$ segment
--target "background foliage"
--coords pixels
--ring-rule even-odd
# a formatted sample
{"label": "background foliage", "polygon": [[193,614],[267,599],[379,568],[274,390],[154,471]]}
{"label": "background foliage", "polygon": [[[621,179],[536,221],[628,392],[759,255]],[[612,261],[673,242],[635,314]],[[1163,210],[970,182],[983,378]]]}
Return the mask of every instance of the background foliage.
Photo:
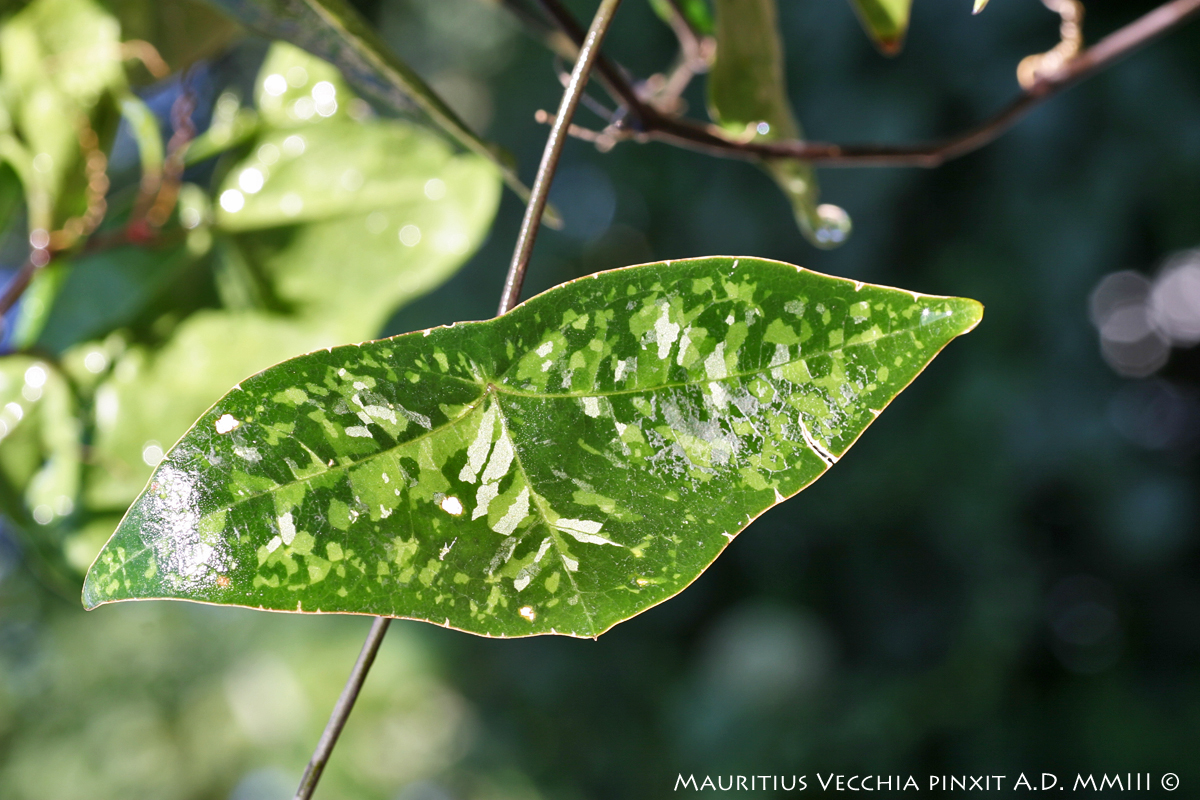
{"label": "background foliage", "polygon": [[[1200,31],[1194,24],[1045,106],[994,145],[938,170],[823,170],[823,196],[855,216],[855,234],[840,250],[816,251],[798,235],[791,210],[764,172],[657,145],[622,145],[606,155],[572,141],[552,197],[567,222],[563,232],[542,231],[526,294],[596,270],[662,258],[729,252],[778,258],[835,275],[981,299],[989,311],[983,326],[934,364],[826,479],[757,522],[689,591],[591,643],[561,640],[485,641],[415,624],[394,625],[322,791],[336,798],[658,797],[679,773],[1013,773],[1017,771],[1175,771],[1193,785],[1188,746],[1199,734],[1196,448],[1200,414],[1196,353],[1182,346],[1141,362],[1129,355],[1103,307],[1089,319],[1089,295],[1108,273],[1129,269],[1153,277],[1167,258],[1200,244]],[[287,797],[366,628],[364,619],[275,616],[163,603],[115,605],[85,616],[69,583],[107,522],[98,503],[95,527],[56,527],[53,552],[40,555],[20,530],[46,531],[28,518],[6,521],[0,548],[0,797],[274,798]],[[958,128],[988,114],[1014,92],[1016,61],[1055,42],[1057,22],[1037,2],[995,2],[977,19],[955,4],[916,3],[904,53],[890,62],[877,54],[848,5],[779,3],[792,107],[811,137],[828,140],[911,140]],[[545,52],[497,9],[476,0],[360,4],[381,33],[478,129],[513,152],[528,177],[545,140],[532,112],[554,106],[560,90]],[[202,131],[212,115],[236,129],[237,108],[217,103],[223,89],[238,84],[247,103],[267,43],[237,38],[232,27],[200,6],[129,2],[116,3],[124,33],[153,40],[173,65],[206,55],[194,76]],[[202,262],[201,277],[155,288],[128,258],[128,288],[102,297],[82,286],[80,307],[110,309],[139,296],[172,291],[205,312],[289,318],[294,306],[263,308],[235,274],[231,246],[282,247],[290,242],[223,230],[217,214],[210,245],[184,238],[180,275]],[[507,193],[486,242],[444,287],[398,310],[382,331],[394,333],[492,314],[522,206]],[[642,76],[665,67],[675,43],[646,5],[624,5],[607,49]],[[95,339],[106,371],[123,358],[143,369],[186,323],[136,311],[120,336]],[[112,205],[138,181],[139,151],[112,118]],[[1093,39],[1154,5],[1092,1],[1085,30]],[[78,311],[42,323],[46,352],[88,339]],[[179,84],[154,82],[135,65],[129,70],[140,97],[163,120]],[[237,169],[229,160],[195,166],[186,178],[209,191]],[[0,246],[5,268],[18,267],[25,249],[23,219]],[[43,409],[86,401],[46,379]],[[147,473],[144,436],[130,431],[126,460]],[[5,471],[21,460],[7,439],[0,454]],[[685,96],[695,110],[706,103],[701,81]],[[197,370],[155,382],[168,390]],[[80,349],[75,376],[93,375]],[[354,321],[353,304],[329,318]],[[0,210],[11,185],[0,175]]]}

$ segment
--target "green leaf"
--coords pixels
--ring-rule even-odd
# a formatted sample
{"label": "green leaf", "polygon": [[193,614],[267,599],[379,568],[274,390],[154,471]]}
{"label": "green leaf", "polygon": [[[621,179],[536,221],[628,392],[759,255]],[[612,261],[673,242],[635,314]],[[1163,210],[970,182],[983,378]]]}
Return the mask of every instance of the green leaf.
{"label": "green leaf", "polygon": [[1,240],[23,203],[22,183],[19,174],[5,158],[3,151],[3,135],[0,133],[0,238]]}
{"label": "green leaf", "polygon": [[61,375],[42,360],[14,354],[0,359],[0,467],[0,495],[5,498],[5,511],[18,521],[27,522],[36,519],[42,526],[58,517],[69,514],[74,505],[79,485],[80,449],[73,397],[67,384]]}
{"label": "green leaf", "polygon": [[255,84],[255,105],[265,125],[280,129],[300,127],[329,120],[345,121],[353,118],[349,111],[353,103],[360,102],[337,68],[299,48],[283,42],[274,42],[258,72]]}
{"label": "green leaf", "polygon": [[218,99],[214,106],[212,120],[208,129],[199,135],[189,143],[185,152],[185,164],[189,166],[213,157],[244,143],[255,135],[259,126],[258,114],[251,109],[242,107],[240,99],[233,92],[225,92]]}
{"label": "green leaf", "polygon": [[184,319],[161,348],[133,346],[116,355],[112,371],[96,389],[93,465],[88,471],[84,500],[90,510],[122,513],[142,490],[157,460],[190,426],[201,413],[239,381],[283,359],[340,341],[334,334],[315,326],[270,313],[202,310]]}
{"label": "green leaf", "polygon": [[121,245],[73,259],[60,281],[61,287],[55,289],[53,302],[39,328],[38,344],[56,354],[77,343],[102,336],[131,322],[170,281],[195,262],[196,255],[184,242],[178,244],[153,248],[129,245]]}
{"label": "green leaf", "polygon": [[24,293],[17,309],[11,335],[11,345],[18,349],[30,348],[39,338],[48,320],[57,295],[64,283],[68,274],[68,268],[63,260],[55,259],[35,273]]}
{"label": "green leaf", "polygon": [[851,4],[856,12],[864,28],[882,54],[890,56],[898,54],[903,46],[909,23],[912,0],[851,0]]}
{"label": "green leaf", "polygon": [[114,97],[125,90],[126,82],[120,58],[119,26],[114,18],[92,0],[35,0],[0,27],[0,89],[12,129],[27,152],[33,168],[23,174],[32,228],[53,229],[67,218],[84,210],[83,190],[85,185],[78,138],[80,117],[86,119],[104,143],[115,129]]}
{"label": "green leaf", "polygon": [[0,508],[16,525],[28,547],[38,557],[40,566],[47,568],[56,578],[62,575],[61,543],[68,526],[64,524],[76,508],[79,498],[82,453],[75,400],[68,383],[60,373],[43,360],[21,355],[0,358]]}
{"label": "green leaf", "polygon": [[81,107],[94,105],[102,94],[126,85],[120,58],[120,34],[117,20],[101,6],[91,0],[35,0],[5,23],[0,35],[4,48],[0,61],[5,84],[14,91],[31,90],[47,81]]}
{"label": "green leaf", "polygon": [[[712,36],[714,29],[712,15],[706,0],[677,0],[682,15],[695,32],[702,36]],[[650,4],[655,13],[666,22],[670,23],[675,15],[671,0],[650,0]]]}
{"label": "green leaf", "polygon": [[824,276],[781,263],[749,258],[707,258],[653,264],[602,273],[557,287],[495,320],[460,324],[301,356],[246,380],[201,417],[164,460],[90,570],[82,597],[87,608],[123,599],[171,598],[290,611],[363,613],[415,618],[494,637],[555,633],[591,637],[679,592],[698,576],[752,519],[819,478],[946,343],[977,325],[982,309],[975,301],[927,296]]}
{"label": "green leaf", "polygon": [[[275,296],[299,315],[315,315],[339,327],[338,342],[374,336],[397,306],[421,296],[447,279],[484,240],[499,203],[499,188],[492,166],[470,154],[454,155],[444,142],[412,126],[391,122],[329,123],[296,133],[282,132],[261,137],[254,153],[231,171],[219,191],[221,206],[216,213],[217,230],[234,235],[243,254],[270,283]],[[330,280],[330,265],[345,262],[349,254],[354,262]],[[260,186],[253,194],[244,189]]]}
{"label": "green leaf", "polygon": [[[425,81],[389,48],[355,9],[343,0],[211,0],[249,27],[272,38],[283,39],[336,66],[351,84],[367,95],[395,109],[408,110],[414,105],[466,149],[491,161],[500,171],[507,185],[527,202],[530,191],[519,179],[509,156],[474,133]],[[547,221],[557,226],[562,223],[548,210]]]}
{"label": "green leaf", "polygon": [[[472,154],[455,154],[443,139],[404,121],[369,119],[357,121],[347,112],[360,102],[333,67],[290,45],[274,45],[257,77],[256,92],[263,128],[250,153],[230,169],[217,189],[216,232],[226,235],[220,251],[226,266],[224,288],[244,298],[257,298],[259,307],[285,311],[295,317],[320,316],[319,326],[339,343],[374,336],[396,308],[444,282],[483,241],[498,206],[500,188],[493,165]],[[331,282],[328,265],[342,262],[353,252],[353,264]]]}
{"label": "green leaf", "polygon": [[144,185],[156,186],[162,175],[164,160],[164,150],[161,130],[153,111],[139,98],[130,91],[121,96],[120,101],[121,114],[128,123],[130,132],[137,144]]}
{"label": "green leaf", "polygon": [[[775,0],[716,0],[716,57],[708,78],[709,115],[733,136],[766,141],[778,139],[801,140],[803,133],[793,114],[786,87],[783,45],[779,35]],[[819,191],[814,170],[808,162],[792,159],[766,159],[758,162],[789,198],[800,230],[811,243],[825,249],[838,246],[848,238],[851,226],[848,215],[838,206],[818,203]]]}

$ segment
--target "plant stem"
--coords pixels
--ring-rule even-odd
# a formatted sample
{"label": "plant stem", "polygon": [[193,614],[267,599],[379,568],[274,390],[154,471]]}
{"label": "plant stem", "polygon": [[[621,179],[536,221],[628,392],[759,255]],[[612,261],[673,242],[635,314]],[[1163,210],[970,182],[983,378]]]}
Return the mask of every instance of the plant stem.
{"label": "plant stem", "polygon": [[305,771],[295,795],[295,800],[310,800],[357,698],[392,619],[376,616],[355,665],[332,712],[329,720]]}
{"label": "plant stem", "polygon": [[517,304],[526,271],[536,238],[541,217],[546,204],[552,179],[568,135],[567,129],[581,98],[591,70],[597,59],[603,39],[620,4],[620,0],[602,0],[585,37],[569,81],[561,101],[543,153],[512,258],[498,309],[498,315],[506,313]]}
{"label": "plant stem", "polygon": [[[594,71],[605,89],[615,101],[622,104],[635,116],[639,116],[643,103],[631,84],[625,71],[606,58],[601,51],[597,56]],[[557,0],[538,0],[538,4],[542,11],[567,38],[568,42],[577,52],[586,39],[586,32],[570,12]],[[578,57],[573,53],[572,58]]]}
{"label": "plant stem", "polygon": [[[602,0],[580,52],[559,108],[559,116],[564,122],[553,126],[544,151],[507,277],[498,313],[503,314],[516,305],[541,217],[546,205],[550,185],[566,139],[566,125],[577,107],[591,69],[620,0]],[[355,665],[337,702],[297,789],[294,800],[310,800],[364,683],[391,621],[388,617],[376,617]]]}

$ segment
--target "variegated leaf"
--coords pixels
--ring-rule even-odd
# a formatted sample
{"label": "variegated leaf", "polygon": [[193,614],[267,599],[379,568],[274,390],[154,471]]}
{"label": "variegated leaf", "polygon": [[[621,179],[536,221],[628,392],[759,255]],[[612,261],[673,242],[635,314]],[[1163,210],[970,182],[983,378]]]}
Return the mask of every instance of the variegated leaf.
{"label": "variegated leaf", "polygon": [[290,611],[360,613],[421,619],[483,635],[512,636],[553,633],[592,637],[683,590],[760,513],[802,490],[835,463],[882,410],[950,340],[977,325],[982,308],[972,300],[927,296],[824,276],[776,261],[724,257],[658,263],[602,273],[555,288],[492,321],[466,323],[303,355],[250,378],[210,409],[169,453],[89,572],[83,595],[87,607],[124,599],[171,598]]}

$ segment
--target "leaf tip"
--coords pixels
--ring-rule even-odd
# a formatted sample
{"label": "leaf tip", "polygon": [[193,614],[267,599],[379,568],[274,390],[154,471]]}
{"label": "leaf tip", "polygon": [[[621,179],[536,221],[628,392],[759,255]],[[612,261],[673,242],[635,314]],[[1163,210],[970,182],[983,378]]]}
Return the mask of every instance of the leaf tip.
{"label": "leaf tip", "polygon": [[983,304],[975,300],[967,298],[955,298],[957,303],[962,325],[961,335],[968,333],[975,329],[982,319],[984,314],[984,308]]}
{"label": "leaf tip", "polygon": [[988,4],[989,0],[975,0],[973,9],[972,14],[975,15],[979,14]]}

